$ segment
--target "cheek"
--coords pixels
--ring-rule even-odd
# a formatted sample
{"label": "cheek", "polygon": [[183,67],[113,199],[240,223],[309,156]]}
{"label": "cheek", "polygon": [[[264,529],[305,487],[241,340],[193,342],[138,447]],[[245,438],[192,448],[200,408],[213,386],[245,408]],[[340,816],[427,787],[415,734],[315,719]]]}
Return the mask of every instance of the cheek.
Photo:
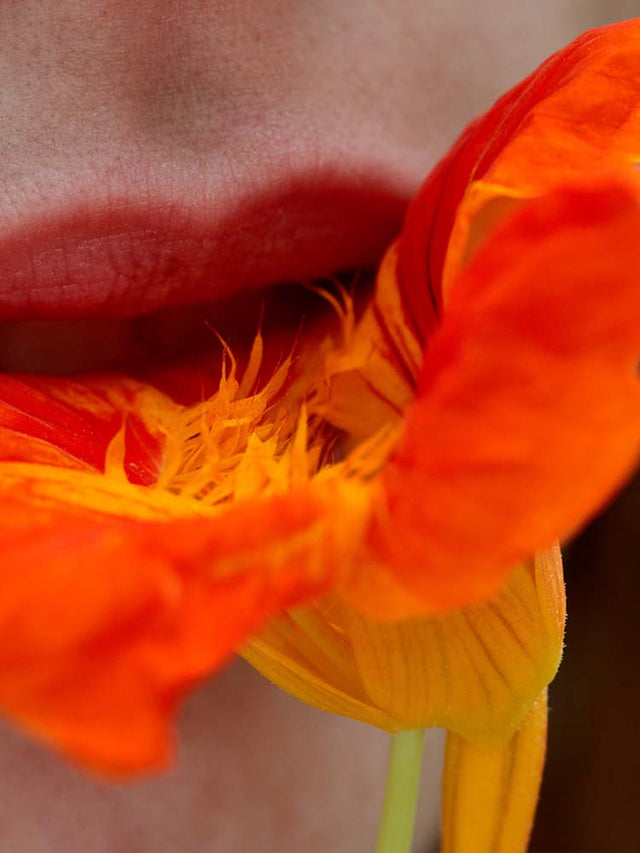
{"label": "cheek", "polygon": [[[180,717],[177,764],[165,775],[125,786],[110,785],[82,774],[6,728],[0,735],[0,849],[20,853],[175,853],[198,853],[207,849],[236,853],[249,850],[271,853],[290,850],[319,853],[372,849],[384,791],[388,737],[378,730],[314,710],[283,694],[240,662],[189,700]],[[418,837],[426,845],[437,831],[439,740],[432,738],[428,746]]]}

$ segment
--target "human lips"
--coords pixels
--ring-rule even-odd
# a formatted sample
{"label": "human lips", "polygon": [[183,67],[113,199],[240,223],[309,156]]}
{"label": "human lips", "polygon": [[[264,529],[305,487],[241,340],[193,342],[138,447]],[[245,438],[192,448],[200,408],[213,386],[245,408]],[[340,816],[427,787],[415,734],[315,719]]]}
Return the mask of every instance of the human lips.
{"label": "human lips", "polygon": [[132,317],[172,305],[198,304],[279,282],[306,281],[341,271],[373,266],[399,226],[406,199],[404,190],[373,174],[331,167],[320,174],[305,169],[264,168],[260,172],[249,168],[234,182],[195,174],[152,175],[148,168],[129,170],[128,174],[102,181],[80,179],[48,191],[44,200],[27,198],[19,212],[4,213],[5,226],[0,233],[0,321],[100,317]]}

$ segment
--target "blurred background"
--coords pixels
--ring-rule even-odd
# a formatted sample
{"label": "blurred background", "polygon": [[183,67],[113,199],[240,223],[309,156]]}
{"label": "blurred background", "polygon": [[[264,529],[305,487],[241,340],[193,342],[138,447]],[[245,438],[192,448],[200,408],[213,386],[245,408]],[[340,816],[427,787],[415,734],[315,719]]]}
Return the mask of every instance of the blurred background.
{"label": "blurred background", "polygon": [[640,622],[637,611],[640,598],[640,478],[636,478],[616,501],[564,552],[569,613],[564,661],[550,692],[550,726],[548,758],[537,821],[531,847],[534,852],[569,851],[573,853],[627,853],[640,850],[640,829],[638,823],[638,797],[640,793]]}

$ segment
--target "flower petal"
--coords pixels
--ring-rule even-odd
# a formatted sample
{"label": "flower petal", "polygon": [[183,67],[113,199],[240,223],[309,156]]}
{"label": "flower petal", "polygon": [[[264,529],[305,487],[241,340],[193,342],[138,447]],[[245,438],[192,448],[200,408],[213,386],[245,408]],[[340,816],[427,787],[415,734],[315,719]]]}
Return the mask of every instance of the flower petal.
{"label": "flower petal", "polygon": [[[588,32],[555,54],[494,104],[493,108],[466,129],[452,149],[437,166],[408,210],[401,242],[399,286],[423,344],[438,323],[443,301],[443,271],[447,257],[447,280],[458,274],[471,222],[479,208],[496,197],[530,197],[541,193],[553,186],[632,164],[639,160],[640,102],[640,20],[631,20]],[[472,180],[475,184],[461,208],[459,206]]]}
{"label": "flower petal", "polygon": [[516,728],[533,700],[555,675],[561,658],[564,627],[564,593],[559,548],[539,555],[531,565],[516,568],[500,591],[485,602],[429,618],[381,622],[347,611],[345,622],[359,674],[372,704],[409,729],[435,725],[445,727],[471,739],[488,741]]}
{"label": "flower petal", "polygon": [[46,463],[66,468],[104,469],[106,454],[114,437],[125,423],[125,471],[130,481],[150,485],[156,480],[163,436],[158,427],[161,419],[176,408],[170,399],[151,387],[117,375],[108,378],[86,377],[80,380],[51,377],[0,375],[0,460]]}
{"label": "flower petal", "polygon": [[[493,162],[483,161],[482,175],[477,171],[457,211],[446,260],[443,288],[445,295],[451,281],[457,277],[470,255],[500,218],[519,200],[536,197],[560,185],[625,171],[633,176],[640,159],[640,21],[631,21],[618,26],[596,31],[581,38],[573,49],[570,62],[560,63],[561,54],[550,61],[563,68],[561,78],[554,74],[553,85],[539,101],[532,100],[532,90],[518,101],[519,110],[528,105],[528,112],[512,138],[508,139]],[[540,69],[534,91],[541,94],[540,78],[546,76]]]}
{"label": "flower petal", "polygon": [[494,746],[474,744],[455,734],[448,734],[443,782],[442,831],[442,853],[526,853],[539,792],[546,748],[547,701],[546,689],[536,700],[519,730],[507,740]]}
{"label": "flower petal", "polygon": [[[182,693],[223,664],[247,635],[261,627],[272,614],[326,591],[334,571],[341,571],[341,530],[330,518],[325,503],[303,488],[289,496],[246,501],[209,517],[171,519],[171,505],[159,502],[153,512],[164,521],[138,520],[130,491],[153,492],[124,482],[124,495],[115,495],[110,505],[123,511],[122,517],[104,512],[104,494],[93,500],[88,479],[82,486],[88,507],[56,499],[55,489],[43,489],[37,470],[30,489],[23,470],[29,467],[5,465],[1,480],[0,546],[3,556],[0,608],[0,707],[11,719],[81,762],[107,773],[123,774],[147,769],[166,762],[174,707]],[[103,491],[109,478],[93,477]],[[85,472],[63,472],[85,477]]]}
{"label": "flower petal", "polygon": [[502,589],[487,602],[436,616],[384,622],[364,617],[333,599],[277,618],[240,650],[243,656],[272,682],[309,704],[393,731],[435,726],[445,727],[475,741],[492,742],[514,731],[539,693],[553,679],[561,658],[564,624],[564,594],[560,553],[558,547],[537,556],[531,565],[515,569]]}
{"label": "flower petal", "polygon": [[322,710],[361,721],[391,732],[403,729],[402,724],[373,704],[363,685],[349,638],[342,629],[337,630],[325,608],[316,604],[281,615],[271,621],[264,630],[241,647],[240,654],[247,662],[274,684],[296,698]]}
{"label": "flower petal", "polygon": [[640,213],[634,187],[607,185],[592,189],[562,189],[526,204],[484,245],[453,289],[445,318],[426,355],[416,403],[409,412],[397,453],[383,474],[386,496],[371,532],[370,546],[401,582],[435,610],[478,600],[493,592],[511,567],[557,538],[568,536],[613,493],[637,462],[640,426],[640,385],[636,368],[640,347]]}
{"label": "flower petal", "polygon": [[310,411],[344,432],[352,445],[371,437],[378,431],[401,421],[406,408],[415,395],[417,378],[422,360],[422,351],[411,328],[411,318],[400,298],[398,287],[398,245],[393,243],[380,264],[373,295],[362,318],[355,324],[353,308],[349,301],[347,310],[343,310],[344,343],[338,349],[333,346],[324,356],[322,367],[322,385],[311,400]]}

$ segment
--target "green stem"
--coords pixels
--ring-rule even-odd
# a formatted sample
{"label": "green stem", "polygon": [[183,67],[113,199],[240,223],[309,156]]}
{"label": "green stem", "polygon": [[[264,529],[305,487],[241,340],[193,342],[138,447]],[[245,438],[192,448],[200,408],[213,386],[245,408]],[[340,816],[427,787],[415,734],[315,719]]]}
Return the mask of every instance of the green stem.
{"label": "green stem", "polygon": [[385,797],[377,840],[376,853],[410,853],[412,845],[420,778],[424,735],[424,729],[400,732],[392,736],[388,774]]}

